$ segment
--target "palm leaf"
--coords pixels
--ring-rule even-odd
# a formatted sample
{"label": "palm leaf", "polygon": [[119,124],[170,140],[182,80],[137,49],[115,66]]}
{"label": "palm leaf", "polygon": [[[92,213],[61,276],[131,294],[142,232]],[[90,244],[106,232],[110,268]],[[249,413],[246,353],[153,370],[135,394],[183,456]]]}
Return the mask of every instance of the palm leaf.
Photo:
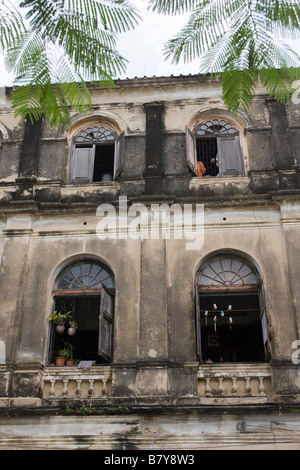
{"label": "palm leaf", "polygon": [[[148,8],[159,13],[168,14],[178,14],[192,11],[198,6],[199,2],[198,0],[175,0],[171,1],[167,0],[148,0]],[[203,3],[208,3],[210,0],[204,0]]]}
{"label": "palm leaf", "polygon": [[[257,77],[258,75],[271,94],[283,102],[287,102],[291,89],[291,83],[283,78],[290,66],[293,71],[300,70],[300,58],[291,48],[282,41],[276,40],[276,34],[281,33],[283,37],[300,37],[300,3],[295,0],[259,0],[253,1],[233,0],[190,1],[191,15],[186,25],[173,39],[169,40],[164,49],[166,59],[171,58],[176,64],[182,59],[186,62],[199,59],[199,72],[221,74],[223,78],[223,99],[231,111],[236,112],[241,105],[248,111],[251,105]],[[168,2],[161,0],[151,0],[150,5],[159,12],[166,13],[173,13],[189,9],[184,0],[172,0]]]}
{"label": "palm leaf", "polygon": [[22,17],[19,12],[9,1],[5,0],[0,0],[0,52],[4,52],[11,44],[17,38],[25,31],[25,28]]}
{"label": "palm leaf", "polygon": [[20,6],[27,9],[27,17],[31,30],[15,37],[6,48],[6,67],[15,73],[16,83],[22,85],[12,93],[13,106],[17,115],[24,119],[27,115],[32,119],[40,118],[42,112],[52,125],[70,125],[70,108],[82,113],[88,112],[91,108],[91,97],[83,80],[94,81],[99,84],[114,85],[113,77],[125,70],[126,61],[116,50],[117,39],[116,34],[128,30],[137,24],[139,17],[127,0],[23,0]]}

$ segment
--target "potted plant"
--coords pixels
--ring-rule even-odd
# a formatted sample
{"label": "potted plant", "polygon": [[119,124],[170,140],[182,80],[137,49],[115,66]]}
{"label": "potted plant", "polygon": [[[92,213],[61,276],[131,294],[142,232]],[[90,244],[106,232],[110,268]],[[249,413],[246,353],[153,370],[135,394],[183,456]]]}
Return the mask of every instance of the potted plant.
{"label": "potted plant", "polygon": [[65,328],[65,326],[64,326],[67,320],[71,318],[70,315],[71,312],[64,313],[58,312],[56,309],[48,318],[49,321],[53,321],[57,326],[56,327],[56,331],[59,333],[63,333]]}
{"label": "potted plant", "polygon": [[77,330],[78,325],[76,321],[72,319],[72,320],[69,321],[68,335],[69,334],[71,336],[75,334],[76,332],[76,328]]}
{"label": "potted plant", "polygon": [[67,349],[69,353],[69,357],[67,358],[66,359],[66,364],[67,366],[71,366],[74,365],[73,355],[73,351],[74,347],[68,340],[67,344],[67,348],[69,349]]}
{"label": "potted plant", "polygon": [[61,366],[65,365],[66,361],[66,360],[70,358],[70,353],[68,349],[61,349],[60,351],[59,349],[58,355],[55,360],[57,366]]}

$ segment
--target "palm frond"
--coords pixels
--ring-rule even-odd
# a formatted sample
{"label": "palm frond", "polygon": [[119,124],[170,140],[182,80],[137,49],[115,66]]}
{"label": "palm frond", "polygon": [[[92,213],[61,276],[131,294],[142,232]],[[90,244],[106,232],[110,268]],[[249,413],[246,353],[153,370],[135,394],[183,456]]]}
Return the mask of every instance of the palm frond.
{"label": "palm frond", "polygon": [[126,60],[116,51],[117,33],[123,32],[135,27],[140,18],[136,11],[127,0],[23,0],[19,6],[27,10],[27,18],[30,27],[29,31],[22,30],[22,34],[13,35],[13,40],[6,44],[6,54],[5,63],[8,70],[15,73],[15,83],[20,86],[12,93],[12,100],[15,113],[24,119],[27,115],[32,119],[38,118],[43,114],[49,121],[51,125],[70,125],[70,108],[81,113],[88,112],[91,108],[91,100],[89,91],[83,80],[94,81],[101,85],[114,85],[113,77],[125,70]]}
{"label": "palm frond", "polygon": [[[165,45],[164,53],[166,58],[170,58],[177,64],[182,58],[186,63],[199,58],[199,72],[221,74],[223,78],[223,94],[224,100],[230,110],[236,112],[239,106],[243,106],[247,111],[251,105],[255,84],[258,73],[272,95],[281,100],[286,102],[291,89],[287,83],[282,77],[281,69],[286,71],[290,66],[295,70],[300,70],[300,57],[287,45],[276,37],[279,33],[288,38],[288,33],[294,37],[300,37],[300,5],[298,0],[258,0],[254,1],[234,0],[217,0],[203,1],[199,0],[191,3],[192,12],[186,25],[178,34]],[[149,3],[159,12],[175,14],[176,8],[181,12],[186,6],[184,0],[172,0],[168,2],[161,0],[153,0]]]}
{"label": "palm frond", "polygon": [[233,113],[237,113],[240,106],[244,107],[245,109],[249,109],[252,103],[254,91],[254,87],[256,75],[256,71],[246,69],[242,70],[238,70],[226,71],[222,73],[223,92],[223,96],[224,102]]}
{"label": "palm frond", "polygon": [[[174,15],[182,13],[189,12],[193,11],[199,4],[199,0],[172,0],[174,1],[166,0],[148,0],[148,9],[152,9],[152,11],[157,11],[158,13],[169,14],[174,14]],[[203,3],[209,3],[210,0],[203,0]]]}
{"label": "palm frond", "polygon": [[127,0],[103,0],[99,1],[95,0],[23,0],[20,6],[24,8],[29,8],[27,15],[32,28],[46,31],[49,27],[53,32],[52,23],[57,23],[61,17],[71,13],[78,16],[82,15],[93,19],[93,27],[101,27],[107,30],[118,33],[127,31],[129,29],[133,28],[138,24],[140,17],[135,9],[131,6]]}
{"label": "palm frond", "polygon": [[300,68],[295,68],[291,67],[287,68],[283,67],[280,69],[263,68],[258,71],[258,78],[261,84],[268,90],[269,94],[277,100],[282,103],[290,103],[290,94],[294,91],[293,84],[295,80],[299,79],[300,75]]}
{"label": "palm frond", "polygon": [[22,16],[21,16],[19,11],[7,0],[0,0],[0,52],[4,53],[3,52],[25,31],[25,27]]}

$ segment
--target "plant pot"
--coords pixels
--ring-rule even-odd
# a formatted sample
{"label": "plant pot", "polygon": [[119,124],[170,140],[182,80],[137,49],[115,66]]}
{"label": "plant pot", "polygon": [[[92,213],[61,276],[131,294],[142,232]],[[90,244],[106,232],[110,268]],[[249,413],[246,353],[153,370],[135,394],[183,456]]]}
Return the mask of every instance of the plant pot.
{"label": "plant pot", "polygon": [[70,359],[67,359],[66,361],[66,365],[69,366],[75,365],[74,364],[74,360]]}
{"label": "plant pot", "polygon": [[61,366],[65,365],[66,359],[62,357],[57,357],[55,358],[56,366]]}
{"label": "plant pot", "polygon": [[71,337],[72,336],[76,333],[76,329],[71,327],[69,327],[68,329],[68,333]]}
{"label": "plant pot", "polygon": [[56,332],[61,334],[63,333],[65,329],[64,325],[57,325],[56,328]]}

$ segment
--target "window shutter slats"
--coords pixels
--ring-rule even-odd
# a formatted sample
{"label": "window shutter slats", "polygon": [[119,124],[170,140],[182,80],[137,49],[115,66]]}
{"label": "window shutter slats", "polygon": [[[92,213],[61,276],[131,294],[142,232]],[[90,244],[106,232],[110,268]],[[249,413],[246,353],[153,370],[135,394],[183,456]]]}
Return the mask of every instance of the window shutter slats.
{"label": "window shutter slats", "polygon": [[75,182],[91,182],[93,178],[94,160],[95,150],[95,146],[86,148],[82,147],[75,147],[73,158],[72,181]]}
{"label": "window shutter slats", "polygon": [[201,336],[201,331],[200,312],[200,307],[199,288],[197,284],[196,287],[196,297],[195,301],[196,311],[196,346],[197,358],[201,363],[202,359],[202,355]]}
{"label": "window shutter slats", "polygon": [[115,153],[114,174],[114,179],[118,177],[122,173],[124,165],[124,158],[125,138],[125,134],[123,131],[122,133],[118,138],[115,143]]}
{"label": "window shutter slats", "polygon": [[197,159],[196,144],[194,136],[192,132],[186,126],[186,155],[187,163],[191,171],[197,176]]}
{"label": "window shutter slats", "polygon": [[243,169],[241,151],[240,145],[239,136],[233,137],[217,137],[218,145],[218,158],[219,162],[220,176],[241,175],[244,173]]}
{"label": "window shutter slats", "polygon": [[98,353],[105,361],[111,362],[112,358],[113,338],[113,325],[114,299],[112,294],[102,285],[101,300],[100,304],[99,323],[99,334]]}

